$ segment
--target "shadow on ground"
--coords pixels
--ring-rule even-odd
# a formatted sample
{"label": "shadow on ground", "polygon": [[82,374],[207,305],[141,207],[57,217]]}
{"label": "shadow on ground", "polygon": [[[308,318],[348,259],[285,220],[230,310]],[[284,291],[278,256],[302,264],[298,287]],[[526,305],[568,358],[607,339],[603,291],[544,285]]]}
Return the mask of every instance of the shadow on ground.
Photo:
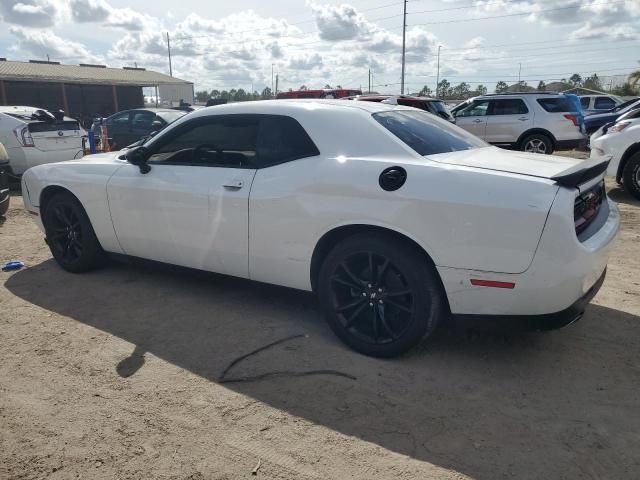
{"label": "shadow on ground", "polygon": [[616,185],[608,190],[608,194],[611,199],[616,202],[636,206],[640,206],[640,200],[636,199],[631,195],[620,185]]}
{"label": "shadow on ground", "polygon": [[277,345],[237,364],[230,372],[235,378],[285,370],[303,371],[329,369],[355,376],[356,380],[332,375],[275,378],[224,385],[296,416],[411,457],[455,470],[481,480],[504,478],[538,478],[542,464],[546,478],[629,478],[629,472],[639,471],[638,352],[627,342],[640,336],[639,318],[620,311],[592,304],[582,321],[563,330],[542,334],[529,334],[508,338],[440,330],[429,344],[398,360],[381,360],[364,357],[343,347],[324,323],[311,294],[225,277],[136,265],[113,264],[100,271],[84,275],[68,274],[49,261],[10,276],[5,285],[11,292],[29,302],[114,335],[134,344],[131,355],[112,367],[124,378],[135,374],[144,364],[145,351],[216,383],[231,360],[266,344],[294,334],[308,335]]}

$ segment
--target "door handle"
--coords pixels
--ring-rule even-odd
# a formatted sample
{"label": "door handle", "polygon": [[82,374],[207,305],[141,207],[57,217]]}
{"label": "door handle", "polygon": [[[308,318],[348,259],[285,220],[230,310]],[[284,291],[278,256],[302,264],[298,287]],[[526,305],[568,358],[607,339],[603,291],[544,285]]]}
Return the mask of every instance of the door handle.
{"label": "door handle", "polygon": [[472,121],[475,123],[481,123],[484,121],[481,119],[476,119]]}
{"label": "door handle", "polygon": [[242,188],[244,184],[242,180],[235,179],[227,181],[223,184],[224,188],[232,190],[238,190]]}
{"label": "door handle", "polygon": [[528,119],[528,117],[521,117],[517,120],[523,121],[527,121]]}

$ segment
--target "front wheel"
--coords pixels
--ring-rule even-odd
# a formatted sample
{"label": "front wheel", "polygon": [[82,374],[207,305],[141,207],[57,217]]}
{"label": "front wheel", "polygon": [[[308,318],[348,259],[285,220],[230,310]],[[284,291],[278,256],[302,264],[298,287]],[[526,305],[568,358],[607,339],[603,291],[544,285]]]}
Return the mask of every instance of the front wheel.
{"label": "front wheel", "polygon": [[626,163],[624,168],[622,177],[624,186],[627,191],[636,198],[640,200],[640,151],[631,157]]}
{"label": "front wheel", "polygon": [[102,263],[105,255],[96,237],[88,216],[79,201],[71,194],[67,192],[62,192],[53,196],[46,206],[43,216],[43,221],[48,245],[54,258],[63,269],[75,273],[85,272],[94,269]]}
{"label": "front wheel", "polygon": [[377,233],[357,234],[346,239],[334,247],[322,264],[318,285],[318,294],[328,322],[335,334],[350,347],[364,354],[379,357],[390,357],[400,355],[413,347],[433,332],[446,311],[443,288],[434,266],[412,246],[393,236]]}
{"label": "front wheel", "polygon": [[553,144],[550,138],[543,134],[533,134],[528,136],[521,142],[520,146],[520,150],[531,153],[549,154],[553,153]]}

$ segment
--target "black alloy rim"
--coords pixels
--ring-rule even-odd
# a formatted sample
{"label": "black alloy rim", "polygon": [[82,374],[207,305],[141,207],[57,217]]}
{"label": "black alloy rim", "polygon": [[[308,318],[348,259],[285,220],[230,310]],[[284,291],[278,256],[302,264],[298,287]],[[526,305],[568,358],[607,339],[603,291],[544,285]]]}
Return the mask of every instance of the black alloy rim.
{"label": "black alloy rim", "polygon": [[360,340],[373,344],[386,344],[398,340],[409,328],[413,319],[415,295],[406,278],[398,268],[385,256],[371,252],[361,252],[346,257],[336,268],[331,278],[332,307],[345,329]]}
{"label": "black alloy rim", "polygon": [[67,263],[71,263],[79,259],[82,253],[82,233],[80,223],[80,219],[71,207],[66,205],[56,205],[53,209],[52,213],[49,217],[50,226],[49,224],[47,239],[56,256]]}

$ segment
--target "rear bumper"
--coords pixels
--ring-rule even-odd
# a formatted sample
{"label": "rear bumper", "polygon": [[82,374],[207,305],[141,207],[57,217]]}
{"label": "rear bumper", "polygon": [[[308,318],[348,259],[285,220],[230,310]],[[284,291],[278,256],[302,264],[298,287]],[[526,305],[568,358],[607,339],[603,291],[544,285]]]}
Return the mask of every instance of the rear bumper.
{"label": "rear bumper", "polygon": [[532,315],[493,315],[453,314],[452,318],[456,326],[482,330],[494,328],[504,331],[513,330],[523,331],[559,329],[580,319],[583,315],[588,304],[596,295],[604,282],[606,275],[606,269],[593,286],[580,298],[570,306],[558,312],[546,314]]}

